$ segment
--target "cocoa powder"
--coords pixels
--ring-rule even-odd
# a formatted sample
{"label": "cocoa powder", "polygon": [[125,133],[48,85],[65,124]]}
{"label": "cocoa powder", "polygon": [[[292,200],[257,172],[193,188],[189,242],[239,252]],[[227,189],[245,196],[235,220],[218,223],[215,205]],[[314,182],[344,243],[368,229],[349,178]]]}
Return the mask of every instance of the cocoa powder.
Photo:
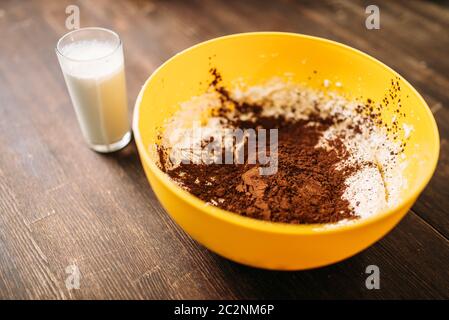
{"label": "cocoa powder", "polygon": [[278,170],[276,174],[264,176],[259,174],[259,165],[245,163],[241,164],[182,164],[167,173],[191,193],[201,199],[229,211],[245,216],[265,220],[297,224],[330,223],[342,220],[356,218],[347,200],[341,199],[345,189],[345,180],[356,168],[337,170],[336,165],[348,155],[342,143],[337,139],[333,141],[333,148],[329,150],[315,147],[323,132],[333,123],[334,119],[325,119],[315,118],[311,126],[311,120],[287,121],[281,118],[264,118],[260,117],[240,125],[246,127],[261,128],[279,128],[278,145]]}

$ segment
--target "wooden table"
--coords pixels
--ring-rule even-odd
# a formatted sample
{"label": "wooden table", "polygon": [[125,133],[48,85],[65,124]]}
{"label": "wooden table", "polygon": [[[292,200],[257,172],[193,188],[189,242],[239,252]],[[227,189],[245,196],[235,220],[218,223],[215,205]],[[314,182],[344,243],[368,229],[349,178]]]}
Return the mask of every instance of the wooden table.
{"label": "wooden table", "polygon": [[[447,1],[375,1],[380,9],[380,30],[365,29],[366,7],[370,1],[159,1],[36,1],[1,0],[0,8],[0,298],[76,299],[99,298],[197,298],[449,298],[449,5]],[[441,136],[441,157],[434,178],[406,218],[384,239],[356,256],[336,265],[304,272],[272,272],[246,267],[217,256],[195,242],[173,222],[159,204],[145,178],[134,143],[117,154],[101,155],[88,149],[82,138],[54,51],[56,40],[65,33],[66,5],[77,4],[81,12],[81,26],[102,26],[116,30],[124,40],[130,105],[134,104],[138,92],[147,77],[165,60],[177,52],[198,42],[225,34],[262,30],[291,31],[333,39],[363,50],[396,69],[422,93],[436,116]],[[381,290],[367,290],[365,268],[372,264],[379,266],[381,274]],[[66,289],[66,268],[73,265],[80,270],[80,289]]]}

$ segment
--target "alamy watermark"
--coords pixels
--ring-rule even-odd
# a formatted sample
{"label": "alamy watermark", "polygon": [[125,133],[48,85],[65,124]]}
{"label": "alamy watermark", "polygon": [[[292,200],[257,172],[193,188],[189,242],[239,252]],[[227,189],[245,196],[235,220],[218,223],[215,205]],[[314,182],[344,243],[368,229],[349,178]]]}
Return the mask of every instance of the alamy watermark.
{"label": "alamy watermark", "polygon": [[376,5],[370,5],[366,7],[365,12],[368,15],[365,21],[365,25],[368,30],[379,29],[380,29],[380,10],[378,6]]}
{"label": "alamy watermark", "polygon": [[65,21],[65,25],[68,30],[75,30],[80,28],[80,10],[78,6],[76,5],[68,5],[65,10],[65,13],[68,15]]}
{"label": "alamy watermark", "polygon": [[365,270],[365,273],[369,275],[366,279],[365,281],[365,285],[368,290],[371,290],[376,289],[376,290],[380,289],[380,268],[376,265],[368,265]]}
{"label": "alamy watermark", "polygon": [[72,265],[67,266],[65,270],[66,274],[68,274],[68,275],[65,281],[66,288],[69,290],[80,289],[80,279],[81,275],[79,269],[75,264],[70,264]]}
{"label": "alamy watermark", "polygon": [[174,135],[182,135],[184,141],[181,147],[173,148],[169,155],[170,161],[175,164],[245,164],[259,164],[259,175],[272,175],[277,173],[278,167],[278,129],[252,129],[228,128],[211,132],[198,125],[194,125],[192,130],[187,133],[181,129]]}

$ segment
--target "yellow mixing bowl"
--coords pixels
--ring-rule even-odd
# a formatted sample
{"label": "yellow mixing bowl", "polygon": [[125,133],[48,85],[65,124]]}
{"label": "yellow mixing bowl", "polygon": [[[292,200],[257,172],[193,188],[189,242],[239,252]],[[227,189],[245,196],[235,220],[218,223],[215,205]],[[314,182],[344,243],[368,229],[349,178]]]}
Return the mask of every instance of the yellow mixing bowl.
{"label": "yellow mixing bowl", "polygon": [[[393,70],[377,60],[357,50],[336,42],[314,37],[296,34],[272,32],[261,32],[232,35],[215,39],[199,44],[176,55],[165,63],[147,80],[138,97],[134,112],[133,131],[142,163],[149,182],[161,203],[174,220],[197,241],[220,255],[242,264],[269,269],[288,270],[308,269],[331,264],[354,255],[378,240],[394,227],[409,210],[430,179],[435,169],[439,153],[439,139],[437,126],[431,112],[423,99],[411,85]],[[402,201],[395,207],[372,217],[352,224],[329,228],[324,225],[292,225],[261,221],[237,215],[206,204],[176,185],[156,165],[157,156],[153,150],[161,126],[179,107],[179,103],[205,92],[211,79],[210,67],[216,67],[222,75],[225,86],[241,80],[250,85],[260,83],[276,76],[324,90],[323,81],[327,79],[332,84],[331,88],[350,98],[369,98],[377,102],[381,102],[394,80],[400,84],[399,96],[402,104],[401,113],[406,117],[398,117],[399,129],[404,123],[413,128],[408,139],[402,134],[402,139],[407,141],[405,153],[408,164],[404,175],[408,182],[408,186],[402,195]],[[396,106],[392,103],[382,109],[382,117],[390,122]]]}

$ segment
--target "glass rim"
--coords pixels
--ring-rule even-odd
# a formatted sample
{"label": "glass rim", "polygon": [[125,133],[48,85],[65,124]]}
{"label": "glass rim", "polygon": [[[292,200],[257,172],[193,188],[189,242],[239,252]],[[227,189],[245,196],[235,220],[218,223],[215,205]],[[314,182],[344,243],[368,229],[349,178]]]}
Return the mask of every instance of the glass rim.
{"label": "glass rim", "polygon": [[[121,46],[122,42],[118,34],[114,31],[106,28],[100,27],[85,27],[73,30],[61,36],[57,42],[55,49],[58,55],[59,55],[65,59],[80,63],[85,62],[90,62],[103,59],[108,57],[114,54]],[[69,36],[82,31],[88,31],[91,30],[102,31],[111,34],[118,40],[116,47],[113,48],[111,52],[99,57],[91,59],[77,59],[69,57],[61,52],[60,47],[61,42]]]}

